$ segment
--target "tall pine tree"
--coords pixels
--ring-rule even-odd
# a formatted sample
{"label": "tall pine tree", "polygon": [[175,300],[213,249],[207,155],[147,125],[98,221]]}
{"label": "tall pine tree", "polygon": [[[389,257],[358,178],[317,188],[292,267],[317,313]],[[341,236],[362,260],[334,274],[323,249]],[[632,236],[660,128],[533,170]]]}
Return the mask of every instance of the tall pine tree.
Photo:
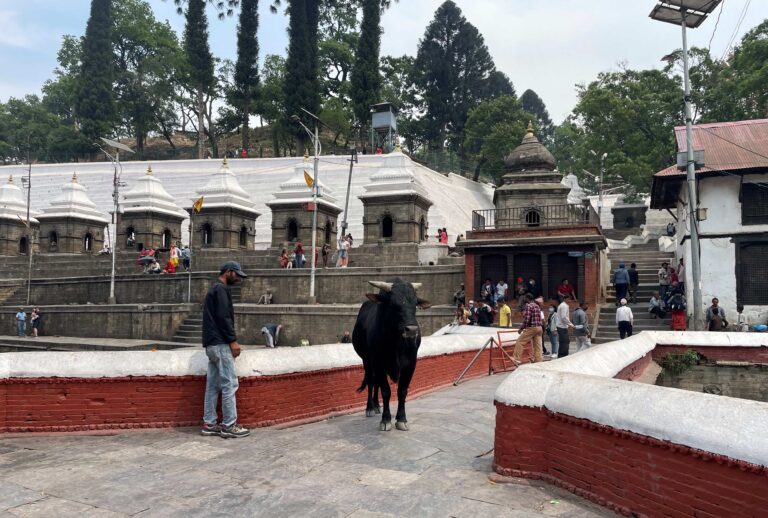
{"label": "tall pine tree", "polygon": [[[285,99],[286,115],[289,119],[294,116],[298,117],[309,127],[313,127],[315,122],[300,109],[303,108],[315,114],[320,111],[320,88],[318,76],[318,40],[319,0],[290,0],[289,11],[290,17],[288,30],[289,34],[289,45],[286,66]],[[298,143],[298,151],[301,152],[306,146],[308,139],[303,129],[296,123],[292,122],[290,127]]]}
{"label": "tall pine tree", "polygon": [[82,63],[77,83],[77,91],[75,111],[80,122],[82,133],[91,141],[108,135],[114,124],[116,117],[116,110],[113,91],[113,61],[111,39],[112,22],[111,15],[111,0],[92,0],[90,16],[87,24],[83,47]]}
{"label": "tall pine tree", "polygon": [[188,0],[187,4],[186,21],[184,35],[184,47],[188,68],[187,73],[190,86],[195,93],[196,107],[198,118],[198,158],[202,159],[205,155],[205,133],[204,129],[205,95],[210,93],[215,83],[214,72],[214,64],[208,41],[208,24],[205,10],[206,0]]}
{"label": "tall pine tree", "polygon": [[259,49],[257,36],[258,24],[258,0],[241,0],[241,9],[238,27],[237,40],[237,61],[235,66],[234,79],[235,100],[239,114],[242,118],[242,148],[247,150],[249,146],[249,120],[251,109],[256,97],[259,83],[258,56]]}
{"label": "tall pine tree", "polygon": [[355,117],[362,127],[368,124],[370,106],[379,101],[378,97],[381,86],[381,77],[379,73],[379,56],[381,31],[380,24],[381,11],[380,0],[363,0],[363,14],[359,39],[351,76],[351,94]]}
{"label": "tall pine tree", "polygon": [[420,124],[423,129],[424,136],[432,149],[442,149],[446,140],[451,149],[458,152],[461,159],[465,158],[464,145],[464,129],[469,111],[483,100],[513,91],[510,83],[501,81],[489,52],[479,31],[464,18],[461,11],[452,0],[446,0],[437,10],[419,45],[414,71],[414,82],[422,93],[426,112]]}

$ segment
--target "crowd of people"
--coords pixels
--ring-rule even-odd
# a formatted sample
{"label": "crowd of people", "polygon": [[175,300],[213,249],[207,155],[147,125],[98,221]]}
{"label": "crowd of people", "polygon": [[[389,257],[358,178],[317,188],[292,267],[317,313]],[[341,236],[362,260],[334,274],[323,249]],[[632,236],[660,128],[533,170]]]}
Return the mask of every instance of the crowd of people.
{"label": "crowd of people", "polygon": [[[322,268],[328,268],[329,259],[336,267],[343,268],[349,266],[349,252],[353,244],[353,238],[351,233],[337,239],[337,248],[335,253],[332,253],[330,244],[326,243],[319,248],[315,246],[315,265],[320,266],[319,260],[322,259]],[[304,246],[301,239],[296,239],[293,250],[289,252],[287,248],[282,249],[278,260],[280,268],[285,269],[302,268],[306,267],[307,259],[304,250]]]}
{"label": "crowd of people", "polygon": [[26,312],[21,306],[15,316],[17,336],[22,338],[27,336],[27,325],[29,325],[30,336],[34,338],[38,337],[42,322],[42,313],[38,307],[33,307],[28,319]]}
{"label": "crowd of people", "polygon": [[142,248],[137,257],[137,265],[142,269],[143,273],[150,274],[174,274],[182,268],[186,271],[190,271],[192,250],[186,245],[182,247],[177,244],[172,244],[168,251],[168,257],[162,265],[161,251],[152,247],[146,248]]}

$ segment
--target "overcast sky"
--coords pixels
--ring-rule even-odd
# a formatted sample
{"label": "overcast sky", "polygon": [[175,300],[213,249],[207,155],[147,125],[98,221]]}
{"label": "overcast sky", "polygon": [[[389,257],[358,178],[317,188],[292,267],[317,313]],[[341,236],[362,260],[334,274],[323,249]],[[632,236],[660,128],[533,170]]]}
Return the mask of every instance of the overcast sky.
{"label": "overcast sky", "polygon": [[[455,0],[468,20],[482,33],[498,68],[510,77],[519,95],[530,87],[541,96],[555,121],[559,122],[570,112],[576,101],[575,84],[592,81],[600,71],[616,70],[620,62],[634,68],[661,67],[660,58],[681,45],[681,30],[675,26],[650,20],[647,16],[657,0]],[[0,101],[30,93],[39,93],[42,83],[51,77],[56,64],[56,54],[64,34],[83,35],[88,16],[90,0],[0,0]],[[690,45],[707,46],[713,34],[712,51],[718,58],[725,52],[732,37],[737,42],[744,33],[768,17],[768,0],[724,0],[720,21],[715,32],[718,10],[698,29],[689,31]],[[383,17],[382,54],[415,55],[418,43],[441,0],[399,0]],[[268,13],[269,0],[261,0],[259,37],[262,57],[270,53],[285,54],[287,18]],[[211,17],[211,48],[216,56],[235,60],[236,56],[236,17],[221,22]],[[183,18],[176,15],[173,0],[149,0],[158,19],[167,19],[180,35],[183,28]],[[748,5],[743,21],[738,23]]]}

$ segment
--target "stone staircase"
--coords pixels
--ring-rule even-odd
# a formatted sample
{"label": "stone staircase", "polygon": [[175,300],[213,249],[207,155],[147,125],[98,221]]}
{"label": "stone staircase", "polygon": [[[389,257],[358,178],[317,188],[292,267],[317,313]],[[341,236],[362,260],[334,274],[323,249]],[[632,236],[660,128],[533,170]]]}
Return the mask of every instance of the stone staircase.
{"label": "stone staircase", "polygon": [[[611,271],[615,270],[622,261],[625,265],[628,270],[632,262],[636,263],[640,282],[636,296],[636,302],[628,304],[632,310],[634,318],[634,334],[646,330],[669,330],[671,322],[669,318],[662,320],[653,318],[648,312],[648,302],[654,291],[658,291],[658,280],[657,273],[662,262],[666,261],[671,263],[675,260],[673,253],[659,252],[657,240],[642,244],[634,245],[629,248],[612,250],[607,254],[611,264]],[[596,344],[615,340],[619,338],[617,325],[615,321],[616,313],[616,300],[614,287],[612,284],[607,288],[606,303],[601,306],[597,332],[592,338],[592,342]]]}
{"label": "stone staircase", "polygon": [[[202,330],[203,324],[201,308],[196,311],[189,314],[178,328],[172,339],[173,342],[187,343],[192,344],[200,344],[202,341]],[[235,304],[240,303],[241,299],[241,285],[237,284],[231,287],[232,297]]]}

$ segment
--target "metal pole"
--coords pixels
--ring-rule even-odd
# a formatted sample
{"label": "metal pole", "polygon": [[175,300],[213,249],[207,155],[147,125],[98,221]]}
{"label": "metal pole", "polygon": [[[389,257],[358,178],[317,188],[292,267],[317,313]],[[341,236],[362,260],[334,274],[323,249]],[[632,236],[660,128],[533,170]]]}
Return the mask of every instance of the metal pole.
{"label": "metal pole", "polygon": [[314,162],[313,195],[312,194],[313,204],[312,229],[311,250],[311,269],[309,303],[315,304],[315,286],[316,258],[315,249],[316,245],[317,221],[318,172],[319,166],[319,139],[318,124],[316,120],[315,126],[314,141],[315,153]]}
{"label": "metal pole", "polygon": [[357,150],[353,149],[351,152],[351,157],[348,159],[350,163],[349,171],[348,176],[348,182],[347,186],[345,203],[344,214],[341,227],[341,232],[342,236],[346,236],[346,230],[348,226],[348,208],[350,192],[351,184],[351,180],[353,169],[354,164],[357,160]]}
{"label": "metal pole", "polygon": [[192,262],[192,252],[193,236],[194,218],[195,210],[193,207],[190,217],[189,240],[188,252],[189,256],[188,281],[188,286],[187,303],[191,303],[191,284]]}
{"label": "metal pole", "polygon": [[109,304],[116,304],[115,291],[116,257],[117,253],[118,220],[119,200],[119,179],[118,175],[119,159],[119,148],[116,152],[115,160],[113,160],[114,169],[113,182],[113,199],[114,203],[113,207],[114,241],[112,249],[112,261],[110,279],[110,293],[108,301]]}
{"label": "metal pole", "polygon": [[30,305],[31,293],[31,282],[33,259],[33,231],[30,219],[31,187],[31,163],[30,152],[28,148],[28,166],[27,197],[27,207],[26,224],[28,233],[27,238],[28,267],[27,290],[26,305]]}
{"label": "metal pole", "polygon": [[603,195],[604,170],[605,168],[604,166],[605,158],[604,154],[601,159],[601,163],[599,183],[599,189],[598,212],[598,220],[601,227],[602,225],[602,221]]}
{"label": "metal pole", "polygon": [[686,10],[682,8],[682,31],[683,51],[685,118],[686,125],[688,206],[690,230],[692,275],[693,279],[693,299],[694,305],[693,330],[701,330],[703,321],[703,308],[701,288],[700,249],[696,213],[698,205],[697,199],[694,160],[694,154],[692,138],[691,94],[690,90],[688,48],[686,30]]}

